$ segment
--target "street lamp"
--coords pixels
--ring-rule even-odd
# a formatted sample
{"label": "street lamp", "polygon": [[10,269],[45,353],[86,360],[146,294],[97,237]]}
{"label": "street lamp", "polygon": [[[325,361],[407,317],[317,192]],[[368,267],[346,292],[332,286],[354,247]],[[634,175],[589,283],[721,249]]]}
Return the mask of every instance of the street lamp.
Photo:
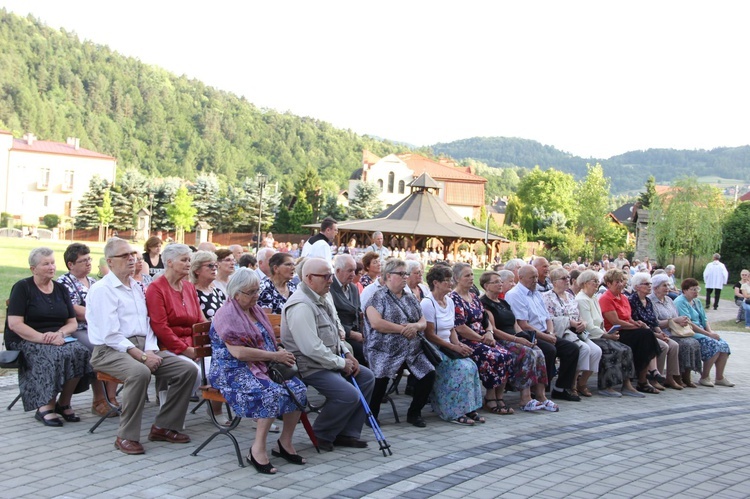
{"label": "street lamp", "polygon": [[149,223],[148,232],[149,237],[151,236],[153,217],[153,209],[154,193],[150,193],[149,195],[150,203]]}
{"label": "street lamp", "polygon": [[259,172],[256,176],[257,181],[259,190],[259,204],[258,227],[258,236],[257,241],[256,256],[258,253],[260,248],[262,236],[261,231],[262,214],[263,192],[265,186],[267,181],[267,176]]}

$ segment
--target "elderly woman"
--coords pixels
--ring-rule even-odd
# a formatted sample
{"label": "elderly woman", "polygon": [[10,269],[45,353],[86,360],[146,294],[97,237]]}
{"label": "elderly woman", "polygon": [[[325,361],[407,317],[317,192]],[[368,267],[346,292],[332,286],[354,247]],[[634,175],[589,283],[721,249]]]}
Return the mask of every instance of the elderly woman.
{"label": "elderly woman", "polygon": [[[92,269],[92,260],[89,247],[80,243],[72,243],[65,249],[64,258],[68,271],[57,280],[66,287],[75,312],[78,326],[72,336],[79,340],[92,354],[94,346],[89,341],[85,316],[86,310],[86,298],[90,286],[97,281],[89,275]],[[103,416],[110,412],[110,408],[106,401],[107,397],[114,405],[119,405],[116,399],[116,383],[108,383],[106,395],[101,384],[95,382],[92,386],[93,393],[92,408],[92,413]],[[117,416],[113,413],[111,417]]]}
{"label": "elderly woman", "polygon": [[[662,383],[674,389],[681,390],[683,386],[673,378],[680,375],[679,362],[679,344],[668,336],[660,329],[652,301],[647,298],[652,290],[652,278],[650,274],[643,272],[634,274],[631,281],[634,291],[629,298],[632,318],[637,321],[643,321],[654,333],[660,348],[660,354],[650,363],[647,378],[656,389],[663,389]],[[666,360],[667,376],[663,375]]]}
{"label": "elderly woman", "polygon": [[408,273],[406,291],[412,293],[421,302],[422,299],[429,296],[430,292],[428,286],[423,283],[424,267],[420,261],[416,260],[406,260],[406,270]]}
{"label": "elderly woman", "polygon": [[[193,346],[192,325],[206,320],[202,312],[195,287],[187,278],[190,272],[192,252],[188,246],[183,244],[171,244],[166,247],[161,256],[165,266],[163,274],[154,280],[146,292],[146,301],[151,327],[157,337],[160,347],[191,362],[196,358]],[[200,375],[196,380],[196,390],[200,383]],[[167,387],[159,386],[158,391],[164,391]],[[192,363],[198,370],[198,364]]]}
{"label": "elderly woman", "polygon": [[272,255],[269,261],[269,266],[271,273],[270,279],[264,279],[260,285],[260,295],[258,299],[258,304],[263,308],[270,309],[273,314],[281,314],[283,308],[290,295],[296,291],[297,285],[291,281],[295,272],[295,262],[292,256],[288,253],[283,253],[279,252]]}
{"label": "elderly woman", "polygon": [[615,325],[620,326],[619,333],[619,341],[632,349],[634,367],[638,380],[637,391],[645,393],[656,394],[661,393],[649,383],[647,378],[649,364],[660,352],[660,348],[653,333],[647,324],[641,321],[637,321],[632,318],[630,303],[627,297],[622,293],[627,280],[620,269],[611,269],[605,273],[603,281],[607,289],[598,300],[604,320],[604,329],[608,331]]}
{"label": "elderly woman", "polygon": [[455,310],[452,300],[447,296],[452,287],[452,272],[448,267],[436,266],[431,269],[426,278],[431,294],[422,300],[421,308],[426,320],[425,337],[443,351],[449,350],[462,358],[452,359],[442,352],[438,352],[443,361],[435,367],[435,381],[430,399],[434,410],[441,419],[459,424],[472,425],[486,422],[476,411],[482,406],[482,390],[476,365],[469,357],[472,352],[471,348],[459,342],[454,326]]}
{"label": "elderly woman", "polygon": [[380,276],[382,266],[379,253],[373,251],[369,251],[363,256],[362,261],[364,273],[360,279],[360,283],[363,288],[368,286]]}
{"label": "elderly woman", "polygon": [[216,251],[217,261],[217,276],[214,283],[214,286],[220,289],[227,295],[227,285],[230,277],[235,271],[235,258],[230,249],[223,248]]}
{"label": "elderly woman", "polygon": [[142,256],[145,261],[148,265],[150,276],[154,276],[164,269],[164,264],[160,254],[161,252],[162,242],[160,238],[156,236],[150,236],[144,244],[144,252]]}
{"label": "elderly woman", "polygon": [[652,292],[647,296],[653,305],[655,315],[660,329],[679,345],[679,368],[682,375],[674,375],[673,379],[683,387],[697,387],[691,380],[691,371],[702,372],[702,364],[700,343],[694,337],[678,337],[673,335],[669,327],[669,322],[671,318],[681,326],[686,326],[689,322],[686,316],[680,317],[672,299],[668,296],[670,291],[670,279],[666,273],[652,276]]}
{"label": "elderly woman", "polygon": [[[692,278],[687,278],[681,283],[682,295],[675,299],[674,303],[680,315],[687,316],[695,333],[694,338],[701,344],[701,354],[703,362],[703,368],[699,384],[706,387],[721,386],[730,387],[735,386],[723,375],[731,351],[727,342],[711,329],[710,325],[707,321],[705,311],[698,297],[700,290],[698,281]],[[710,370],[715,365],[715,382],[710,381]]]}
{"label": "elderly woman", "polygon": [[473,271],[467,263],[456,263],[453,267],[453,280],[455,285],[450,297],[455,305],[455,325],[460,341],[472,349],[472,359],[478,365],[480,378],[487,391],[486,396],[486,408],[495,413],[504,414],[513,414],[513,410],[505,405],[503,401],[503,395],[513,359],[509,352],[501,347],[497,346],[493,331],[484,315],[484,308],[476,295],[470,291],[473,284]]}
{"label": "elderly woman", "polygon": [[[215,316],[210,331],[212,350],[212,361],[208,377],[211,385],[220,391],[237,415],[249,418],[257,418],[257,427],[254,440],[246,460],[260,473],[275,474],[277,470],[272,466],[267,455],[266,440],[273,421],[280,416],[283,420],[283,429],[272,454],[294,464],[304,465],[306,460],[297,454],[292,441],[293,433],[301,414],[285,388],[269,379],[268,362],[278,362],[292,367],[295,363],[295,357],[276,343],[272,328],[263,311],[257,304],[259,292],[259,278],[251,269],[241,268],[231,278],[228,285],[229,298]],[[301,404],[306,404],[306,390],[304,385],[297,377],[285,382]]]}
{"label": "elderly woman", "polygon": [[[600,308],[599,301],[595,298],[599,285],[599,274],[592,270],[586,270],[578,276],[577,281],[578,286],[581,290],[576,296],[580,317],[586,326],[591,341],[601,348],[602,358],[599,366],[598,381],[599,394],[608,397],[619,397],[626,395],[640,398],[645,397],[633,387],[630,380],[635,374],[632,351],[630,347],[620,342],[620,333],[616,331],[609,333],[602,329],[604,319]],[[614,385],[622,385],[621,393],[615,390]]]}
{"label": "elderly woman", "polygon": [[[480,278],[480,284],[485,293],[480,300],[488,313],[494,336],[500,346],[509,352],[513,360],[510,372],[510,383],[520,394],[521,409],[526,412],[544,409],[547,402],[545,391],[548,380],[544,353],[530,341],[518,335],[521,331],[509,304],[501,297],[515,285],[514,273],[505,269],[499,272],[484,272]],[[499,400],[487,400],[489,411],[500,412],[505,405],[501,394]],[[530,395],[533,389],[534,398]],[[495,402],[494,409],[491,402]]]}
{"label": "elderly woman", "polygon": [[[735,284],[733,288],[735,299],[735,303],[738,307],[738,310],[735,322],[738,323],[744,321],[746,328],[750,328],[750,317],[747,317],[745,313],[745,301],[746,299],[745,294],[750,295],[750,272],[746,269],[741,269],[740,280]],[[750,308],[750,303],[747,304]]]}
{"label": "elderly woman", "polygon": [[153,279],[149,273],[149,266],[145,261],[142,255],[141,255],[136,258],[135,270],[134,271],[133,278],[140,286],[144,293],[153,280]]}
{"label": "elderly woman", "polygon": [[364,267],[361,261],[357,261],[356,264],[355,276],[354,277],[353,282],[357,287],[360,294],[361,295],[364,288],[361,283],[361,279],[364,273]]}
{"label": "elderly woman", "polygon": [[217,274],[217,257],[215,253],[208,251],[198,251],[192,254],[189,275],[190,281],[195,287],[197,294],[200,307],[207,320],[211,321],[216,313],[226,300],[226,296],[222,290],[215,286],[215,281]]}
{"label": "elderly woman", "polygon": [[73,335],[77,330],[76,313],[66,287],[54,280],[56,268],[53,251],[45,246],[31,250],[28,260],[32,276],[18,281],[12,288],[9,301],[4,339],[8,349],[19,350],[24,357],[18,374],[20,390],[25,411],[36,410],[35,418],[45,425],[58,427],[63,425],[58,414],[67,422],[77,422],[81,420],[70,407],[72,395],[88,389],[88,378],[92,375],[89,350],[80,342],[74,340]]}
{"label": "elderly woman", "polygon": [[549,273],[554,288],[542,295],[550,317],[553,323],[555,335],[559,338],[574,342],[579,348],[577,387],[572,391],[574,395],[580,395],[586,397],[592,397],[591,393],[587,386],[590,376],[599,369],[599,365],[602,355],[601,348],[589,340],[585,334],[586,324],[581,320],[578,305],[575,299],[568,291],[570,280],[568,271],[558,266]]}
{"label": "elderly woman", "polygon": [[418,333],[426,329],[426,322],[419,303],[412,294],[404,292],[407,276],[405,263],[398,259],[391,259],[385,264],[384,273],[385,285],[379,288],[367,303],[365,311],[365,333],[364,352],[370,367],[376,378],[370,405],[373,415],[377,416],[390,379],[396,378],[405,363],[411,373],[417,380],[414,385],[413,398],[407,413],[407,422],[418,427],[425,427],[426,423],[420,414],[427,401],[435,380],[435,369],[422,352]]}

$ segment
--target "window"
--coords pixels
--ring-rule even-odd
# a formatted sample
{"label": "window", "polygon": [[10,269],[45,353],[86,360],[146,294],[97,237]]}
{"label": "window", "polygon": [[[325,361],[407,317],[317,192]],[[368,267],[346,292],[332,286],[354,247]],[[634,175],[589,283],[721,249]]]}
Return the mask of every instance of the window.
{"label": "window", "polygon": [[71,217],[72,207],[72,201],[65,201],[64,206],[64,215],[67,217]]}
{"label": "window", "polygon": [[398,184],[398,193],[400,194],[404,194],[405,190],[405,183],[402,179]]}
{"label": "window", "polygon": [[378,179],[377,183],[379,188],[382,193],[383,191],[384,184],[382,179]]}
{"label": "window", "polygon": [[74,186],[74,171],[72,170],[66,170],[64,173],[64,177],[63,190],[70,191],[72,191]]}
{"label": "window", "polygon": [[393,193],[394,191],[394,182],[395,176],[394,172],[390,172],[388,175],[388,193]]}
{"label": "window", "polygon": [[43,205],[45,208],[49,206],[49,197],[48,195],[44,195],[43,198]]}
{"label": "window", "polygon": [[37,188],[42,189],[47,189],[49,186],[50,176],[50,172],[49,168],[41,168],[39,174],[38,182],[37,184]]}

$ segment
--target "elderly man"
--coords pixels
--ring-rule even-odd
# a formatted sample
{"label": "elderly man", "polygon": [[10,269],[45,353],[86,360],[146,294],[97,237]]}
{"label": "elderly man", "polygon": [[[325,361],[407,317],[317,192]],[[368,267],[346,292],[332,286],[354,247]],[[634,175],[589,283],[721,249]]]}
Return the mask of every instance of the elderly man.
{"label": "elderly man", "polygon": [[580,397],[571,392],[575,379],[579,354],[579,349],[575,343],[558,338],[554,333],[553,325],[541,294],[537,289],[538,279],[538,270],[533,266],[527,265],[519,269],[519,284],[505,294],[505,299],[511,307],[519,326],[524,331],[520,335],[532,342],[536,337],[538,345],[544,353],[550,386],[555,373],[555,357],[560,358],[560,367],[557,380],[551,394],[551,398],[572,401],[581,401]]}
{"label": "elderly man", "polygon": [[374,385],[374,374],[359,363],[346,347],[338,332],[336,311],[326,298],[334,278],[329,261],[318,258],[312,258],[304,262],[302,269],[302,280],[295,293],[290,296],[282,313],[281,339],[287,350],[294,354],[301,374],[306,383],[312,386],[326,398],[326,403],[314,423],[313,427],[321,449],[332,451],[336,446],[363,448],[368,444],[360,438],[366,415],[360,403],[358,391],[342,376],[354,376],[366,400],[370,400]]}
{"label": "elderly man", "polygon": [[199,244],[197,248],[198,251],[204,251],[215,252],[217,249],[214,243],[205,241]]}
{"label": "elderly man", "polygon": [[613,261],[616,265],[616,268],[621,269],[622,269],[623,265],[630,265],[630,262],[625,258],[625,254],[624,252],[620,252],[617,258]]}
{"label": "elderly man", "polygon": [[373,244],[366,248],[367,251],[371,251],[375,252],[379,254],[379,259],[383,262],[391,255],[391,251],[383,245],[384,239],[383,233],[380,231],[375,231],[372,236]]}
{"label": "elderly man", "polygon": [[92,286],[87,297],[86,319],[88,324],[89,338],[95,347],[90,362],[96,370],[106,373],[123,381],[120,424],[114,446],[126,454],[143,454],[144,450],[140,442],[141,423],[147,390],[152,374],[169,384],[167,396],[157,415],[148,437],[149,441],[164,441],[172,443],[190,443],[190,436],[179,432],[183,427],[190,398],[198,372],[193,365],[168,352],[160,352],[155,335],[150,327],[145,298],[142,289],[132,277],[138,253],[123,239],[111,238],[105,246],[104,251],[110,271],[104,278]]}
{"label": "elderly man", "polygon": [[244,251],[243,247],[241,245],[237,244],[233,244],[228,247],[228,248],[232,253],[234,257],[236,262],[240,262],[239,261]]}
{"label": "elderly man", "polygon": [[261,282],[265,279],[270,279],[271,273],[269,262],[270,259],[276,251],[275,249],[271,248],[261,248],[258,252],[256,257],[257,259],[257,265],[256,272]]}
{"label": "elderly man", "polygon": [[715,292],[715,297],[713,309],[717,311],[719,303],[720,296],[723,286],[727,284],[728,280],[728,272],[724,264],[719,261],[721,257],[719,253],[715,253],[711,262],[707,264],[704,270],[703,277],[706,289],[706,298],[705,309],[709,311],[712,292]]}
{"label": "elderly man", "polygon": [[331,245],[338,232],[337,221],[330,217],[326,217],[321,223],[320,233],[308,239],[303,245],[301,253],[301,257],[312,257],[321,258],[330,262],[332,256]]}
{"label": "elderly man", "polygon": [[330,291],[340,321],[345,331],[345,339],[352,348],[355,358],[362,364],[366,364],[363,353],[363,322],[360,307],[360,296],[357,286],[352,284],[356,269],[356,263],[353,257],[347,254],[339,254],[334,259],[334,279],[331,284]]}
{"label": "elderly man", "polygon": [[536,285],[536,290],[542,293],[552,290],[553,284],[549,278],[550,264],[545,257],[536,257],[533,261],[532,265],[536,268],[538,275],[538,279]]}
{"label": "elderly man", "polygon": [[522,259],[518,258],[514,258],[505,263],[505,270],[509,270],[509,271],[513,272],[516,284],[518,281],[518,272],[520,268],[526,265]]}

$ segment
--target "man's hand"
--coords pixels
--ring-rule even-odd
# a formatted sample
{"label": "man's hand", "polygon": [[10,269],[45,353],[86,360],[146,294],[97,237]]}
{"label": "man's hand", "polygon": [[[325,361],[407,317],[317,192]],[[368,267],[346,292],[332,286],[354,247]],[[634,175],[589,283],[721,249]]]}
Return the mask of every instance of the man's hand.
{"label": "man's hand", "polygon": [[153,374],[160,366],[162,362],[162,358],[152,351],[147,351],[149,352],[144,352],[147,357],[144,363],[150,370]]}
{"label": "man's hand", "polygon": [[351,331],[350,334],[349,340],[354,341],[361,343],[363,342],[363,336],[360,332]]}
{"label": "man's hand", "polygon": [[552,344],[556,344],[557,338],[554,334],[546,333],[542,332],[538,332],[535,337],[539,340],[545,341]]}
{"label": "man's hand", "polygon": [[356,359],[355,359],[348,354],[345,358],[345,365],[342,371],[345,376],[353,375],[355,367]]}

